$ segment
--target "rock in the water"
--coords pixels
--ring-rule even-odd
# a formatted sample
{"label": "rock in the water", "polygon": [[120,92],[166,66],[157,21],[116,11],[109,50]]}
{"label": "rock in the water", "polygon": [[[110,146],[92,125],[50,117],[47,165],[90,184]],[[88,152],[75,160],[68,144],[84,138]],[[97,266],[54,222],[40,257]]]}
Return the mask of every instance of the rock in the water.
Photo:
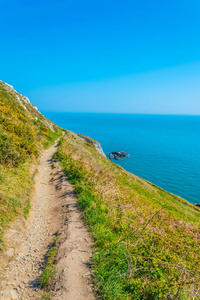
{"label": "rock in the water", "polygon": [[110,153],[109,153],[108,157],[111,159],[120,160],[125,159],[123,158],[129,157],[129,154],[123,151],[114,151]]}

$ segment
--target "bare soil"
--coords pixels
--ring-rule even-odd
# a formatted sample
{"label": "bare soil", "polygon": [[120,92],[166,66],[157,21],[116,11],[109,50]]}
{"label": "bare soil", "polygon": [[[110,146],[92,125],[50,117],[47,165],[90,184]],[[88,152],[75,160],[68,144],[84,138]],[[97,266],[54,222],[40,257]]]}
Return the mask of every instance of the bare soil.
{"label": "bare soil", "polygon": [[32,206],[29,217],[26,221],[19,218],[11,226],[6,235],[5,239],[8,246],[6,251],[1,256],[1,260],[4,258],[8,263],[0,277],[0,299],[4,300],[9,299],[21,299],[25,300],[30,299],[42,300],[44,292],[40,287],[39,278],[44,267],[47,253],[54,236],[59,233],[61,235],[59,249],[57,259],[57,273],[52,288],[51,299],[60,300],[95,300],[92,285],[90,263],[90,258],[92,254],[92,240],[83,221],[81,213],[78,208],[72,185],[70,184],[58,163],[52,168],[51,157],[56,150],[56,144],[42,153],[35,181],[35,193],[32,202]]}

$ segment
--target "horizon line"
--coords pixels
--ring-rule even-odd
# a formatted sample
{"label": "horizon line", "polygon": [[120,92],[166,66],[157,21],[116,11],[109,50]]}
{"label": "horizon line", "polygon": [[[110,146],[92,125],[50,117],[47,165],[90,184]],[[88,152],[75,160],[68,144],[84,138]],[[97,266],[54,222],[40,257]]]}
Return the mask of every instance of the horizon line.
{"label": "horizon line", "polygon": [[165,113],[167,114],[161,113],[137,113],[115,112],[85,112],[69,111],[52,111],[40,110],[40,112],[45,113],[69,113],[76,114],[74,113],[81,114],[116,114],[133,115],[149,115],[166,116],[191,116],[200,117],[200,114],[172,114]]}

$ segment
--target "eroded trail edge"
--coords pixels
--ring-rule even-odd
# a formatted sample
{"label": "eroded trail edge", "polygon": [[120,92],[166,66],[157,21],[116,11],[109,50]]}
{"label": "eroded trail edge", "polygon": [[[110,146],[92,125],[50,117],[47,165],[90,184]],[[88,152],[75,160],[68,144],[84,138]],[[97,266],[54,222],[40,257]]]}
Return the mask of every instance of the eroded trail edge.
{"label": "eroded trail edge", "polygon": [[45,256],[47,255],[50,244],[57,233],[61,235],[56,267],[57,272],[52,291],[50,295],[51,299],[60,300],[60,299],[71,300],[93,300],[95,299],[92,289],[90,262],[90,258],[92,254],[92,240],[83,221],[82,215],[77,206],[76,198],[74,194],[73,187],[68,181],[58,162],[53,165],[51,161],[53,154],[56,150],[57,144],[56,144],[44,152],[40,159],[40,163],[36,177],[35,193],[32,202],[32,207],[29,217],[24,226],[19,226],[19,222],[15,222],[8,231],[6,238],[7,242],[11,245],[6,255],[10,255],[10,261],[5,271],[1,274],[0,293],[0,299],[42,299],[44,293],[39,286],[39,278],[42,272],[45,262]]}

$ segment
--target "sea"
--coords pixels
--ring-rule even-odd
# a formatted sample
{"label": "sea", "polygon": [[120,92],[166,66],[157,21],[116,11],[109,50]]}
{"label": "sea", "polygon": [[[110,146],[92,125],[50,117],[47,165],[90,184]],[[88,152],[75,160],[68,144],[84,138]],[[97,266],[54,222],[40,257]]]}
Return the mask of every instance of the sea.
{"label": "sea", "polygon": [[100,142],[105,154],[108,154],[113,151],[124,151],[130,154],[129,158],[119,161],[114,161],[126,170],[139,176],[155,184],[164,189],[185,199],[194,204],[200,202],[200,116],[159,115],[120,114],[86,113],[45,112],[41,112],[48,118],[63,128],[82,134],[86,135]]}

